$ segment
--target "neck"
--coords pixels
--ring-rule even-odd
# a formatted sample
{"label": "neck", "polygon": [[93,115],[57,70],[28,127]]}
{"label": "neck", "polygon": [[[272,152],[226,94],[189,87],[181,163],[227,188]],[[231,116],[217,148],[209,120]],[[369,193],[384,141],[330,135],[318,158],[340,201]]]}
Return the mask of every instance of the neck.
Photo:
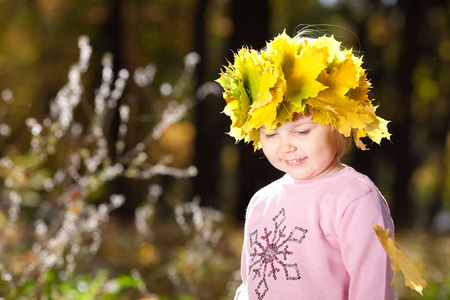
{"label": "neck", "polygon": [[330,168],[325,172],[320,175],[323,176],[334,174],[338,172],[344,168],[344,167],[340,161],[339,159],[335,158],[330,165]]}

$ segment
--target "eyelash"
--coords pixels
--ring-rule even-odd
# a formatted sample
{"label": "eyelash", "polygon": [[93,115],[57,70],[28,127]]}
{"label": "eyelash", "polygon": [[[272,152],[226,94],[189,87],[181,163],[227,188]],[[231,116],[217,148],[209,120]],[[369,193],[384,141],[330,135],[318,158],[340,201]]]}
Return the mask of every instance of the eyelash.
{"label": "eyelash", "polygon": [[[294,133],[301,136],[304,136],[310,133],[310,130],[303,130],[301,131],[295,131]],[[268,133],[267,135],[266,133],[266,138],[271,138],[277,135],[277,133]]]}
{"label": "eyelash", "polygon": [[311,131],[309,130],[303,130],[301,131],[295,131],[296,134],[301,135],[306,135]]}

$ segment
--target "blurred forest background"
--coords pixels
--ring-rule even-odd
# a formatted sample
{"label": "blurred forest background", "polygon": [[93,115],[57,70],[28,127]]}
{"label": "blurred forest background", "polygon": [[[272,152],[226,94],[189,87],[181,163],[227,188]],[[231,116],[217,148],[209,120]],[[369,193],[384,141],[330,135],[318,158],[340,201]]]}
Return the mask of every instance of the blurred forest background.
{"label": "blurred forest background", "polygon": [[372,95],[380,116],[391,121],[392,142],[383,141],[381,146],[374,144],[369,151],[352,150],[345,158],[345,162],[371,177],[389,202],[400,246],[422,268],[428,284],[423,297],[406,290],[398,276],[395,284],[399,299],[448,299],[450,292],[450,75],[450,0],[202,0],[0,0],[0,273],[0,298],[17,299],[230,299],[239,282],[238,270],[245,207],[255,191],[281,175],[252,146],[236,143],[227,134],[230,122],[221,112],[224,106],[220,88],[214,81],[235,52],[245,44],[258,50],[284,29],[292,36],[301,26],[316,25],[364,56],[364,66],[373,85]]}

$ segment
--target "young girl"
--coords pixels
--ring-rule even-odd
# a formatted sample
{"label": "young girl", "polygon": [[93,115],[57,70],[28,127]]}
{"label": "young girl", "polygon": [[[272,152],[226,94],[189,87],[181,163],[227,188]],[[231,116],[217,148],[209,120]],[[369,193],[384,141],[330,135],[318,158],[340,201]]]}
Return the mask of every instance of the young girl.
{"label": "young girl", "polygon": [[236,54],[234,63],[225,68],[218,80],[225,90],[224,97],[227,103],[224,111],[232,120],[230,135],[254,144],[255,149],[261,148],[271,165],[287,174],[257,192],[251,200],[247,210],[241,266],[242,284],[237,291],[234,299],[327,299],[394,299],[393,278],[390,262],[373,229],[373,222],[393,232],[393,225],[386,201],[369,178],[340,162],[352,136],[357,148],[367,149],[360,138],[368,138],[378,143],[384,138],[389,139],[387,121],[378,117],[367,95],[370,85],[361,66],[362,60],[346,50],[331,36],[309,39],[298,36],[293,38],[283,33],[270,42],[261,53],[244,47]]}

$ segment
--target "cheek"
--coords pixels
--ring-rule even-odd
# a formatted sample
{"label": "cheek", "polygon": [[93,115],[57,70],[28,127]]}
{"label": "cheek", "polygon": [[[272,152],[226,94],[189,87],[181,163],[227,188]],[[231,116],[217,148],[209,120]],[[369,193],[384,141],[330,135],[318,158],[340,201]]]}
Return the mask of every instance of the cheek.
{"label": "cheek", "polygon": [[270,159],[272,154],[273,154],[273,147],[271,147],[270,143],[264,142],[261,143],[262,147],[262,151],[265,156]]}
{"label": "cheek", "polygon": [[321,142],[319,147],[316,148],[322,152],[324,152],[325,148],[327,154],[335,156],[337,152],[338,146],[338,142],[336,136],[332,131],[328,129],[329,130],[323,130],[321,138]]}
{"label": "cheek", "polygon": [[275,164],[278,160],[278,153],[276,145],[273,142],[269,141],[264,141],[266,142],[262,142],[262,151],[265,157],[271,164]]}
{"label": "cheek", "polygon": [[267,153],[269,147],[267,142],[265,140],[263,136],[262,135],[260,141],[261,145],[261,149],[264,154],[266,154],[266,151]]}
{"label": "cheek", "polygon": [[330,136],[328,140],[329,148],[330,146],[330,151],[332,152],[333,158],[338,154],[339,142],[335,134],[330,134]]}

